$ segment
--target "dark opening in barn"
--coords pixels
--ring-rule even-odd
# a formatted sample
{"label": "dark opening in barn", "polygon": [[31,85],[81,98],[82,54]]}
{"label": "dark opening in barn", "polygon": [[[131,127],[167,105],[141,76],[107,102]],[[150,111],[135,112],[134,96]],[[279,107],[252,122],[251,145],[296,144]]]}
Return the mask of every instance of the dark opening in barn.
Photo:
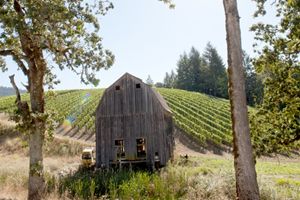
{"label": "dark opening in barn", "polygon": [[109,167],[116,164],[137,163],[144,163],[151,167],[159,165],[164,166],[172,158],[174,145],[172,113],[161,95],[148,85],[142,82],[142,80],[126,73],[112,85],[106,89],[97,108],[96,115],[96,167]]}

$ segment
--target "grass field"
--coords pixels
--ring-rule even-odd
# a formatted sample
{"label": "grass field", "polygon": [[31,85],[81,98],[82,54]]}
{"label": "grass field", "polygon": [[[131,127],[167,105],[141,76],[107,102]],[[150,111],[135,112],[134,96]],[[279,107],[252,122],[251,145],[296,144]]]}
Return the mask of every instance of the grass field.
{"label": "grass field", "polygon": [[[59,199],[63,198],[67,199],[74,198],[80,199],[91,198],[105,199],[109,198],[130,199],[214,199],[235,199],[235,183],[233,163],[233,159],[230,154],[216,155],[211,153],[203,154],[196,152],[186,160],[179,154],[185,154],[184,150],[178,148],[180,144],[176,144],[176,148],[175,153],[176,157],[175,161],[159,172],[154,173],[142,172],[130,172],[126,171],[116,172],[109,174],[85,172],[77,172],[80,161],[80,154],[81,150],[86,144],[64,139],[56,139],[48,143],[44,151],[45,156],[44,163],[49,192],[46,199]],[[28,150],[26,146],[14,131],[6,126],[0,126],[1,131],[0,138],[0,198],[26,199],[28,170]],[[280,156],[276,158],[265,157],[258,160],[256,165],[257,175],[261,195],[261,199],[271,199],[280,200],[289,199],[296,200],[300,199],[300,157],[290,158]],[[54,178],[62,171],[69,175],[62,179]]]}
{"label": "grass field", "polygon": [[[102,180],[107,184],[101,187],[106,188],[105,193],[97,192],[99,186],[97,179],[108,176],[102,175],[92,175],[88,173],[83,173],[76,176],[71,175],[70,183],[62,182],[64,189],[62,193],[65,197],[71,198],[76,197],[80,199],[88,198],[99,195],[98,198],[109,195],[121,199],[166,199],[198,199],[235,199],[235,183],[232,159],[225,159],[221,157],[208,157],[204,156],[190,157],[188,161],[178,158],[170,165],[159,173],[150,174],[147,172],[132,172],[127,176],[128,172],[115,172],[111,178]],[[292,162],[287,162],[280,164],[276,162],[269,162],[259,161],[257,165],[258,179],[261,195],[261,199],[291,199],[296,200],[300,199],[300,166]],[[20,196],[26,194],[27,182],[27,168],[28,158],[12,154],[13,155],[1,156],[0,162],[3,163],[0,168],[0,198],[8,198],[27,199]],[[45,168],[48,174],[48,178],[64,165],[75,166],[80,161],[80,156],[71,158],[61,157],[45,157]],[[60,199],[60,183],[57,179],[55,185],[50,191],[50,197]],[[90,191],[93,180],[96,185],[92,195]],[[120,180],[112,186],[112,181],[121,176]],[[81,184],[83,189],[78,189]],[[264,166],[268,167],[267,172]]]}

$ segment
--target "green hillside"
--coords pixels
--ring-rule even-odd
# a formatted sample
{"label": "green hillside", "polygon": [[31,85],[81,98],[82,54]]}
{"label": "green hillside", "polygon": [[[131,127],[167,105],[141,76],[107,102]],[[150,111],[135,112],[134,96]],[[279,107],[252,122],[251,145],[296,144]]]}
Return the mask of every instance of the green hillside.
{"label": "green hillside", "polygon": [[[161,88],[157,91],[165,98],[173,113],[175,124],[187,133],[192,135],[205,145],[207,141],[211,141],[217,144],[229,144],[231,140],[231,132],[230,110],[229,101],[194,92],[190,92],[182,90]],[[93,132],[95,131],[94,120],[95,122],[94,112],[105,89],[98,89],[96,90],[71,90],[51,92],[46,94],[46,109],[51,109],[57,112],[56,116],[60,124],[64,126],[69,126],[82,128],[86,128]],[[0,112],[12,112],[15,108],[14,102],[15,98],[14,96],[0,97]],[[29,100],[28,93],[23,95],[23,100]]]}

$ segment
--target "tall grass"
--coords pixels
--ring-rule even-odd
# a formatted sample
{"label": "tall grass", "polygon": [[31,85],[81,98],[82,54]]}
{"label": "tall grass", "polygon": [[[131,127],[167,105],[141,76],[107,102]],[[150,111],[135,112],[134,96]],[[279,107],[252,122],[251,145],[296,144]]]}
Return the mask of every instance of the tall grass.
{"label": "tall grass", "polygon": [[153,173],[145,171],[137,171],[137,172],[125,170],[117,171],[109,170],[111,171],[100,171],[96,172],[84,171],[79,171],[76,173],[59,180],[58,185],[58,192],[63,195],[67,192],[72,197],[81,199],[102,198],[106,196],[111,199],[122,199],[126,200],[133,199],[177,199],[183,197],[187,192],[187,178],[171,172]]}
{"label": "tall grass", "polygon": [[62,195],[68,194],[69,198],[88,199],[101,198],[130,200],[133,199],[144,199],[148,200],[153,199],[212,199],[235,199],[234,180],[233,175],[225,175],[220,179],[219,175],[212,173],[212,171],[203,167],[191,172],[189,169],[196,168],[192,165],[196,164],[191,161],[187,163],[179,161],[172,164],[158,172],[153,173],[146,171],[113,170],[92,172],[93,171],[84,171],[80,170],[73,174],[71,174],[58,180],[57,185],[57,191]]}

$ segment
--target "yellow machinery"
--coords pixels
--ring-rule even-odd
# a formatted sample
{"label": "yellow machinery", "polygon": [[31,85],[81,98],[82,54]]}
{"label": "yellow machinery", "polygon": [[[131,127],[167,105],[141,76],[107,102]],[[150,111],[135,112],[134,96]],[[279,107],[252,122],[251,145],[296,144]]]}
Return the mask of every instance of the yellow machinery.
{"label": "yellow machinery", "polygon": [[88,148],[84,148],[82,152],[82,166],[86,168],[90,168],[95,166],[95,151],[93,147],[86,147]]}

